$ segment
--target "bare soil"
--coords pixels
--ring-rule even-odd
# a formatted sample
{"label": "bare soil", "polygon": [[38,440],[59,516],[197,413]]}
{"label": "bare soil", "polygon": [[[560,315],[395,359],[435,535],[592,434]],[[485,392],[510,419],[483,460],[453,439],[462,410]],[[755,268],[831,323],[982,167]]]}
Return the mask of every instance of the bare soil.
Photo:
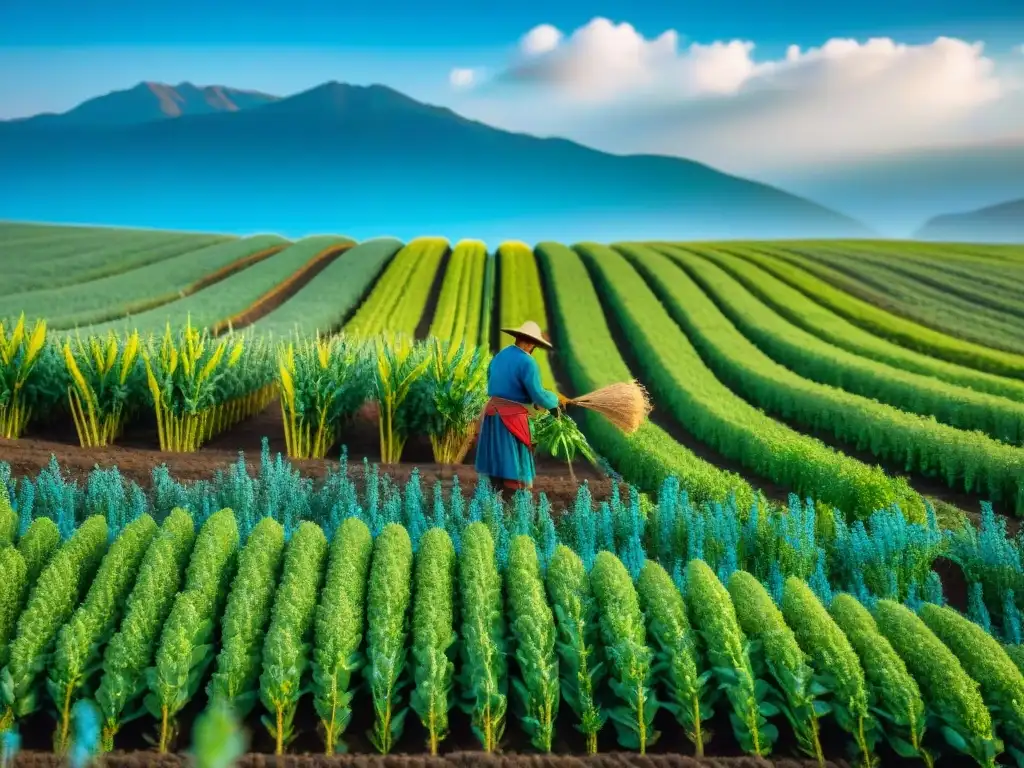
{"label": "bare soil", "polygon": [[[71,421],[59,419],[50,424],[35,424],[22,439],[15,441],[0,438],[0,460],[9,463],[15,476],[34,476],[48,464],[53,456],[70,477],[83,481],[94,467],[117,467],[124,476],[144,487],[150,485],[152,469],[165,464],[175,478],[185,481],[207,479],[237,461],[239,452],[243,452],[252,472],[258,467],[262,440],[268,438],[271,455],[286,454],[283,426],[279,403],[274,402],[258,415],[217,436],[194,454],[176,454],[160,452],[155,425],[142,420],[132,424],[116,445],[103,448],[81,449]],[[429,440],[411,439],[403,454],[403,464],[381,466],[381,470],[395,481],[406,482],[415,467],[429,488],[438,478],[446,488],[456,475],[465,489],[475,488],[478,479],[473,467],[474,451],[470,452],[462,466],[442,466],[434,463]],[[367,405],[344,431],[342,441],[347,446],[350,465],[361,463],[364,457],[376,463],[380,457],[375,405]],[[566,508],[575,500],[578,485],[569,477],[565,463],[538,455],[534,493],[545,493],[556,509]],[[578,481],[587,481],[595,498],[607,498],[611,493],[613,482],[592,466],[578,462],[573,467]],[[338,444],[326,460],[292,460],[292,464],[306,477],[321,478],[331,468],[338,469],[342,446]]]}

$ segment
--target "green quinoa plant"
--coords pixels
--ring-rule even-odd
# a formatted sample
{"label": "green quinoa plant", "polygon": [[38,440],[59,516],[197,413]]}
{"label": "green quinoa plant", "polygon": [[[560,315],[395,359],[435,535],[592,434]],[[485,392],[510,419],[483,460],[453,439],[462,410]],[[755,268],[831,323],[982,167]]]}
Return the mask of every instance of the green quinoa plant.
{"label": "green quinoa plant", "polygon": [[558,634],[556,647],[559,654],[562,698],[575,714],[577,719],[576,728],[586,736],[588,754],[597,753],[597,736],[608,717],[599,698],[599,692],[607,670],[599,657],[599,631],[596,602],[591,591],[588,575],[581,559],[573,550],[564,545],[558,545],[548,566],[546,578],[548,592],[554,612]]}
{"label": "green quinoa plant", "polygon": [[214,629],[232,579],[236,562],[239,533],[234,513],[229,509],[224,509],[210,516],[199,532],[186,574],[184,590],[176,596],[162,631],[152,667],[145,672],[149,691],[144,701],[147,711],[160,722],[158,748],[161,753],[167,752],[176,733],[175,717],[199,690],[205,671],[214,659],[212,644]]}
{"label": "green quinoa plant", "polygon": [[686,597],[693,624],[700,633],[715,677],[731,705],[730,720],[734,733],[745,752],[760,756],[769,754],[778,735],[778,729],[766,719],[779,711],[766,698],[769,688],[766,682],[755,678],[747,641],[741,629],[728,591],[708,565],[703,560],[692,560],[686,567]]}
{"label": "green quinoa plant", "polygon": [[274,600],[269,628],[263,645],[262,670],[259,680],[259,695],[267,714],[261,720],[275,741],[275,753],[281,755],[294,737],[294,718],[299,701],[306,691],[306,673],[310,657],[310,647],[317,603],[328,547],[324,533],[318,525],[307,521],[300,523],[286,548],[281,582]]}
{"label": "green quinoa plant", "polygon": [[135,581],[142,559],[156,532],[158,526],[149,515],[143,515],[127,525],[108,550],[83,602],[59,633],[52,664],[49,671],[48,689],[50,697],[57,709],[58,720],[54,738],[54,751],[62,755],[70,745],[73,706],[83,693],[91,693],[93,678],[98,670],[102,649],[116,628],[129,593]]}
{"label": "green quinoa plant", "polygon": [[703,756],[707,736],[703,724],[712,714],[715,692],[708,684],[713,673],[711,669],[705,669],[698,645],[698,639],[687,618],[686,607],[681,594],[665,569],[654,560],[647,560],[644,565],[637,582],[637,593],[645,615],[648,639],[655,653],[652,671],[656,679],[663,679],[668,698],[663,704],[673,715],[694,747],[697,757]]}
{"label": "green quinoa plant", "polygon": [[452,694],[454,666],[451,656],[456,637],[454,630],[455,612],[455,548],[449,535],[444,529],[435,527],[427,531],[421,538],[419,551],[416,557],[415,594],[413,605],[413,676],[415,684],[410,703],[427,732],[429,752],[436,756],[440,742],[447,736],[450,710],[453,702]]}
{"label": "green quinoa plant", "polygon": [[793,631],[801,648],[810,657],[811,665],[823,687],[832,693],[829,703],[838,725],[853,736],[858,756],[866,766],[873,764],[872,752],[874,721],[870,714],[867,684],[863,667],[850,642],[808,585],[798,577],[790,577],[785,583],[781,609],[786,622]]}
{"label": "green quinoa plant", "polygon": [[979,626],[951,608],[925,604],[920,611],[920,617],[928,627],[958,659],[966,672],[979,684],[982,697],[988,707],[997,730],[1003,735],[1007,746],[1018,765],[1024,764],[1024,676],[1003,649],[999,642]]}
{"label": "green quinoa plant", "polygon": [[461,601],[461,632],[462,652],[461,687],[464,698],[463,707],[471,717],[473,731],[486,752],[496,752],[506,725],[508,675],[506,657],[507,648],[506,627],[502,603],[502,585],[495,555],[494,542],[486,523],[474,522],[465,528],[459,564],[459,590]]}
{"label": "green quinoa plant", "polygon": [[340,740],[351,719],[354,691],[352,687],[353,677],[366,662],[362,650],[366,624],[366,598],[373,544],[372,536],[366,524],[356,518],[347,518],[340,527],[331,546],[327,575],[315,619],[315,636],[312,673],[314,701],[325,743],[325,754],[331,755],[344,746]]}
{"label": "green quinoa plant", "polygon": [[283,526],[272,518],[266,516],[253,529],[238,557],[238,568],[229,593],[220,630],[221,650],[217,657],[215,670],[207,687],[208,698],[229,705],[237,717],[246,717],[258,700],[257,682],[259,677],[263,638],[269,623],[284,551],[285,539]]}
{"label": "green quinoa plant", "polygon": [[659,704],[652,687],[652,670],[653,654],[646,643],[646,629],[636,590],[628,572],[622,562],[610,552],[602,551],[596,557],[590,576],[591,586],[597,602],[601,632],[609,661],[609,685],[619,702],[617,706],[609,707],[609,716],[616,728],[619,744],[628,749],[635,749],[644,755],[648,746],[654,744],[660,734],[652,726]]}
{"label": "green quinoa plant", "polygon": [[934,760],[923,744],[926,726],[925,706],[917,683],[908,671],[906,665],[877,627],[875,620],[864,606],[850,594],[838,594],[829,609],[833,619],[849,640],[860,660],[865,673],[872,712],[877,718],[884,737],[898,755],[905,758],[920,758],[930,767]]}
{"label": "green quinoa plant", "polygon": [[400,690],[406,682],[405,673],[408,652],[409,616],[413,562],[412,542],[404,526],[393,523],[386,526],[376,541],[370,576],[368,603],[367,663],[363,671],[369,683],[375,716],[374,724],[369,734],[372,743],[383,754],[388,754],[402,732],[408,708],[401,706]]}
{"label": "green quinoa plant", "polygon": [[761,662],[778,687],[777,703],[792,728],[801,751],[824,766],[824,760],[819,733],[819,717],[828,711],[826,703],[816,700],[817,686],[813,679],[813,672],[793,632],[786,624],[782,614],[763,585],[752,575],[744,571],[735,571],[730,578],[728,587],[741,631],[752,641],[752,658]]}
{"label": "green quinoa plant", "polygon": [[545,752],[551,752],[554,724],[557,715],[560,696],[558,660],[555,650],[556,633],[553,613],[547,602],[534,539],[528,535],[521,535],[514,538],[511,544],[507,580],[511,632],[520,676],[514,677],[512,683],[522,710],[521,719],[534,747]]}
{"label": "green quinoa plant", "polygon": [[128,597],[122,622],[104,651],[101,680],[95,698],[101,717],[101,749],[106,752],[112,751],[114,737],[124,724],[144,714],[146,709],[137,705],[147,686],[145,672],[152,662],[161,630],[169,612],[181,581],[195,540],[194,523],[188,513],[181,509],[174,509],[163,523],[159,532],[147,549],[134,585]]}
{"label": "green quinoa plant", "polygon": [[97,515],[86,520],[63,546],[43,570],[30,592],[27,604],[19,617],[15,636],[10,645],[8,662],[0,673],[0,733],[16,721],[38,711],[40,703],[38,684],[50,662],[58,632],[73,613],[84,591],[96,572],[107,546],[107,526],[103,516]]}
{"label": "green quinoa plant", "polygon": [[1002,752],[1002,744],[996,737],[991,718],[976,682],[969,676],[956,656],[915,613],[906,607],[892,601],[880,600],[875,607],[874,615],[878,628],[905,662],[908,670],[920,686],[928,713],[947,743],[959,753],[967,755],[986,768],[994,767],[996,756]]}

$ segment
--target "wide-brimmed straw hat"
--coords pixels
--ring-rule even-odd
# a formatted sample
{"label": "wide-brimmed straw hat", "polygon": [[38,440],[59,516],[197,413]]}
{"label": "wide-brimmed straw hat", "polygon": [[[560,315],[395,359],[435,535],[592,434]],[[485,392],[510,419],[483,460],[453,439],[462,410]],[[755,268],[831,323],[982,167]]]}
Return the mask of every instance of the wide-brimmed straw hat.
{"label": "wide-brimmed straw hat", "polygon": [[532,321],[526,321],[518,328],[503,328],[500,330],[518,340],[524,340],[535,344],[549,350],[553,349],[553,345],[546,337],[537,323]]}

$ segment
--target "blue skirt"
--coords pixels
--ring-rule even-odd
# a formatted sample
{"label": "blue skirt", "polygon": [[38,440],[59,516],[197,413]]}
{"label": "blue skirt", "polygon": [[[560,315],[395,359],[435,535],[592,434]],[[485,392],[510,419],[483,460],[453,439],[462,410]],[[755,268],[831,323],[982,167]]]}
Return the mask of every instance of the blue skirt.
{"label": "blue skirt", "polygon": [[478,438],[475,465],[476,472],[493,480],[506,480],[517,481],[527,486],[532,485],[535,475],[534,459],[531,451],[508,430],[497,415],[483,417]]}

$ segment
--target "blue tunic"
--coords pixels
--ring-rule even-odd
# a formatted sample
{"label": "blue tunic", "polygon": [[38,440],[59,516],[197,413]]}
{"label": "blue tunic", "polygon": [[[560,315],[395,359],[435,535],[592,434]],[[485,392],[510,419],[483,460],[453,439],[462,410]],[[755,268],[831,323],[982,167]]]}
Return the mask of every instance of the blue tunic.
{"label": "blue tunic", "polygon": [[[531,486],[535,475],[534,461],[530,450],[505,427],[498,415],[483,417],[478,440],[475,467],[477,472],[494,480],[511,480]],[[558,406],[558,396],[544,389],[541,382],[539,367],[533,357],[513,344],[501,350],[491,361],[488,372],[488,395],[549,410]]]}

